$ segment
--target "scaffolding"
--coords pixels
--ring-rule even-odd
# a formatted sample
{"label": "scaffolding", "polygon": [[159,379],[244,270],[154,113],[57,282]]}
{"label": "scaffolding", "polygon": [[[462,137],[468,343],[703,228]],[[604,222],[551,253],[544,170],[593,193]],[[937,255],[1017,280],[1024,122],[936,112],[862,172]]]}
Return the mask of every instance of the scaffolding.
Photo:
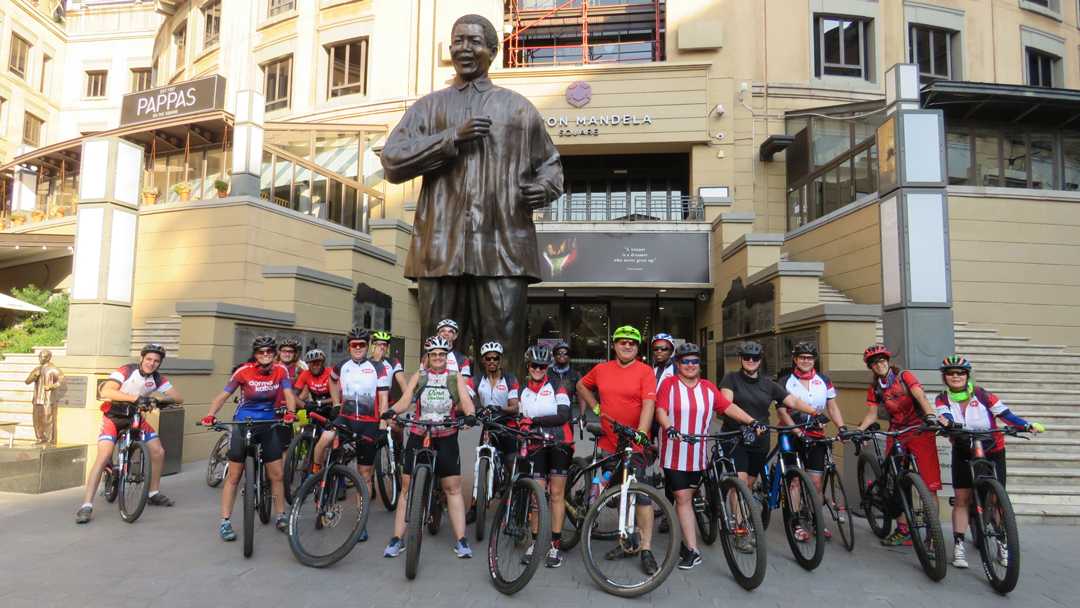
{"label": "scaffolding", "polygon": [[505,12],[511,32],[504,41],[506,67],[522,67],[542,65],[568,65],[662,61],[664,57],[665,28],[664,21],[665,0],[505,0]]}

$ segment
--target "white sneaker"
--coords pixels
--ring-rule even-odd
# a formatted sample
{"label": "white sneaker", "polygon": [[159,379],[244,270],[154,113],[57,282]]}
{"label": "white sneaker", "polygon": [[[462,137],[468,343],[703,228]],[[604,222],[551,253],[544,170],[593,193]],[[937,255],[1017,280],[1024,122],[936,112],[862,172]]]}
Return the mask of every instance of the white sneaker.
{"label": "white sneaker", "polygon": [[969,565],[966,559],[966,554],[963,541],[959,541],[954,544],[954,555],[952,565],[957,568],[968,568]]}

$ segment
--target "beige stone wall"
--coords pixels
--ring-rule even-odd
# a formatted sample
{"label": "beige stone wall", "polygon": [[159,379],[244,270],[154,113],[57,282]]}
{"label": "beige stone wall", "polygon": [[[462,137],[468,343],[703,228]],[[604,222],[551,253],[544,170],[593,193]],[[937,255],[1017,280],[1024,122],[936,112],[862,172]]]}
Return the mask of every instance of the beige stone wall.
{"label": "beige stone wall", "polygon": [[994,195],[960,193],[961,188],[953,187],[949,192],[950,237],[954,312],[957,320],[994,326],[1005,335],[1030,337],[1037,342],[1080,347],[1080,198],[1074,194],[1033,192],[1028,196],[1004,192]]}
{"label": "beige stone wall", "polygon": [[840,290],[860,304],[880,304],[881,297],[880,237],[879,216],[877,204],[870,204],[854,212],[787,239],[784,245],[784,251],[793,261],[824,262],[825,272],[822,278],[825,282]]}

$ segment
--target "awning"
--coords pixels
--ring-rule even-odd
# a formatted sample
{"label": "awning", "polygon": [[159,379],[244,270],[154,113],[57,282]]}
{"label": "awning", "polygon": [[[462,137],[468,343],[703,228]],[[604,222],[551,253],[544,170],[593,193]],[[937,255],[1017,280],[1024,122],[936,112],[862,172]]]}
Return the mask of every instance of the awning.
{"label": "awning", "polygon": [[[0,269],[59,258],[73,255],[74,235],[27,233],[0,233]],[[72,225],[72,232],[74,232],[74,218],[70,218]]]}
{"label": "awning", "polygon": [[941,109],[944,113],[946,121],[961,121],[1023,124],[1054,128],[1067,128],[1080,129],[1080,90],[1002,84],[939,80],[923,86],[921,94],[923,106],[930,109]]}
{"label": "awning", "polygon": [[35,313],[48,312],[44,308],[31,304],[10,296],[4,294],[0,294],[0,309],[4,309],[25,312]]}

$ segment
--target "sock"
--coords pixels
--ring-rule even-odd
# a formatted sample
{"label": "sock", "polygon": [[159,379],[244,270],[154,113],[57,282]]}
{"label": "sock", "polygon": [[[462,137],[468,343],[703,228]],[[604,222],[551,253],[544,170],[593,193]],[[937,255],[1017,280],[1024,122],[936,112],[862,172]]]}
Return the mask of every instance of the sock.
{"label": "sock", "polygon": [[400,537],[396,536],[393,536],[390,541],[391,544],[396,543],[401,541]]}
{"label": "sock", "polygon": [[561,532],[552,532],[552,539],[551,543],[553,548],[557,549],[561,549]]}
{"label": "sock", "polygon": [[904,524],[898,524],[897,529],[901,534],[905,535],[909,535],[910,533],[908,525]]}
{"label": "sock", "polygon": [[221,519],[221,523],[228,523],[230,522],[230,518],[229,517],[225,517]]}
{"label": "sock", "polygon": [[465,537],[461,537],[458,541],[459,544],[465,546],[463,545],[467,545],[467,541]]}
{"label": "sock", "polygon": [[84,503],[83,504],[80,508],[85,508],[87,507],[92,508],[92,503],[88,502]]}
{"label": "sock", "polygon": [[957,543],[963,543],[965,539],[965,534],[963,533],[954,533],[954,542]]}
{"label": "sock", "polygon": [[160,491],[150,491],[148,494],[148,498],[151,498],[160,493],[158,492]]}
{"label": "sock", "polygon": [[323,466],[319,463],[313,463],[312,466],[312,474],[316,474],[320,472]]}

